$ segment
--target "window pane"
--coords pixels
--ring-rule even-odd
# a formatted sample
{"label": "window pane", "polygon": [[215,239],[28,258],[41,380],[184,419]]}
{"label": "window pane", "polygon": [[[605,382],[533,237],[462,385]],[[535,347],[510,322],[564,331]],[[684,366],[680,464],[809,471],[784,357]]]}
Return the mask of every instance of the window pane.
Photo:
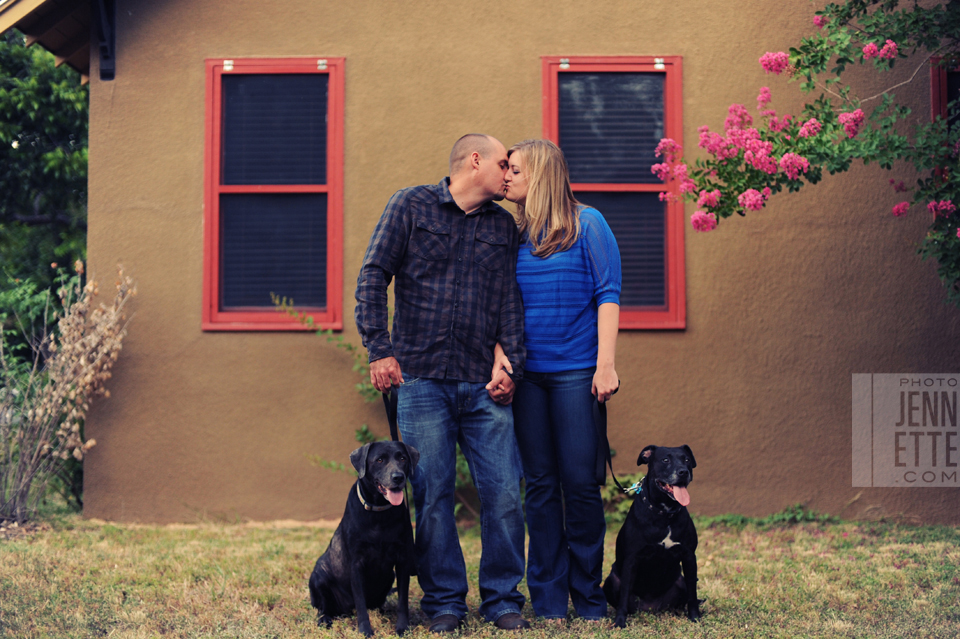
{"label": "window pane", "polygon": [[653,153],[664,133],[664,89],[665,75],[660,73],[589,73],[565,72],[559,74],[559,143],[568,161],[572,183],[659,183],[649,168],[658,161]]}
{"label": "window pane", "polygon": [[601,212],[614,233],[621,256],[622,280],[622,289],[620,302],[622,307],[661,307],[666,305],[666,264],[665,237],[666,205],[658,199],[658,193],[614,192],[577,192],[576,196],[578,200],[595,208]]}
{"label": "window pane", "polygon": [[327,194],[224,194],[220,198],[221,224],[221,310],[240,307],[273,307],[270,292],[293,299],[298,306],[326,307],[327,223]]}
{"label": "window pane", "polygon": [[226,75],[222,76],[223,119],[222,120],[223,184],[326,184],[328,75],[324,74]]}

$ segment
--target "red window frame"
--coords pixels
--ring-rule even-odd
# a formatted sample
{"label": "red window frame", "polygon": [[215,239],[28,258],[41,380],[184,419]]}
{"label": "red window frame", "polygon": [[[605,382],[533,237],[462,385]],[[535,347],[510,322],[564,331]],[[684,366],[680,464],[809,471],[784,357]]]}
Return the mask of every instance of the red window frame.
{"label": "red window frame", "polygon": [[[340,330],[343,326],[343,198],[344,58],[312,58],[207,59],[206,64],[206,78],[204,260],[202,329],[209,331],[266,331],[309,330],[299,322],[273,309],[225,311],[220,309],[220,195],[231,193],[327,193],[327,303],[325,307],[297,308],[312,316],[317,328]],[[317,185],[225,185],[221,183],[222,75],[227,74],[328,74],[327,145],[327,184]]]}
{"label": "red window frame", "polygon": [[[562,147],[559,137],[559,74],[566,72],[636,72],[665,74],[664,97],[664,136],[682,143],[682,58],[678,56],[653,57],[649,56],[578,57],[542,56],[543,136]],[[659,307],[620,307],[620,329],[684,329],[686,325],[684,248],[684,209],[682,201],[665,202],[666,305]],[[677,184],[592,184],[576,183],[571,185],[575,191],[632,192],[669,192],[679,196]]]}

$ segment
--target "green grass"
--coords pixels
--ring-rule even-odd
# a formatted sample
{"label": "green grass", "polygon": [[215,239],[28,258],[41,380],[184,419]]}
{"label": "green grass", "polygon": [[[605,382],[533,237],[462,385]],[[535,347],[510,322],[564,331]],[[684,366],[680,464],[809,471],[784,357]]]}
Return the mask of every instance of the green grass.
{"label": "green grass", "polygon": [[[331,630],[317,630],[306,587],[307,576],[334,531],[328,527],[302,525],[204,524],[193,526],[135,526],[94,523],[70,514],[45,520],[38,530],[5,539],[0,532],[0,635],[10,637],[357,637],[354,618],[337,621]],[[701,542],[698,554],[704,617],[699,625],[673,615],[630,616],[626,630],[575,620],[559,629],[535,621],[526,638],[571,637],[960,637],[960,527],[910,527],[889,523],[855,523],[824,520],[795,509],[764,520],[727,517],[697,520]],[[476,618],[478,601],[476,574],[480,554],[479,531],[475,528],[463,531],[462,544],[472,580],[466,634],[479,637],[508,636]],[[385,614],[372,614],[376,636],[392,636],[396,598],[389,598]],[[607,536],[606,566],[612,562],[616,527]],[[417,639],[431,636],[419,624],[407,635]],[[410,599],[417,603],[421,594],[414,580]],[[415,604],[412,623],[425,622]],[[529,604],[523,612],[532,619]]]}

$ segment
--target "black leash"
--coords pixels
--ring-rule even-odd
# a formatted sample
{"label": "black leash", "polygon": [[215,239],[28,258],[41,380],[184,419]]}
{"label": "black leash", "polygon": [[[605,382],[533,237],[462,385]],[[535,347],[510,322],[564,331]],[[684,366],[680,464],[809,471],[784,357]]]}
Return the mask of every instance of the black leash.
{"label": "black leash", "polygon": [[391,386],[390,391],[382,393],[383,400],[390,430],[391,439],[394,441],[399,441],[398,427],[397,422],[397,415],[398,395],[396,386]]}
{"label": "black leash", "polygon": [[[598,448],[595,469],[595,477],[598,485],[606,485],[606,467],[610,468],[611,478],[620,490],[625,493],[630,492],[618,482],[612,467],[612,459],[607,432],[607,412],[605,402],[600,402],[598,398],[594,403],[594,421],[598,434]],[[618,380],[618,387],[613,391],[615,395],[621,386]]]}

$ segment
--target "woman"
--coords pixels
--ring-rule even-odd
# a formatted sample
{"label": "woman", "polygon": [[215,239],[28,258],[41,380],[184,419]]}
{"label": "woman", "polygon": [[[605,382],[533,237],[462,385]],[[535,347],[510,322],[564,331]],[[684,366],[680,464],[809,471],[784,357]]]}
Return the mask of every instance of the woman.
{"label": "woman", "polygon": [[[563,152],[548,140],[527,140],[513,146],[508,153],[509,165],[505,180],[505,198],[516,203],[521,242],[516,272],[524,303],[526,366],[513,400],[515,427],[526,479],[526,515],[530,539],[527,578],[532,604],[537,615],[550,619],[565,619],[569,596],[580,618],[599,619],[606,615],[606,602],[601,587],[605,523],[602,502],[594,473],[598,436],[593,419],[593,401],[607,401],[619,386],[615,363],[621,281],[620,255],[611,230],[598,210],[580,204],[573,196]],[[510,370],[498,347],[497,364]]]}

